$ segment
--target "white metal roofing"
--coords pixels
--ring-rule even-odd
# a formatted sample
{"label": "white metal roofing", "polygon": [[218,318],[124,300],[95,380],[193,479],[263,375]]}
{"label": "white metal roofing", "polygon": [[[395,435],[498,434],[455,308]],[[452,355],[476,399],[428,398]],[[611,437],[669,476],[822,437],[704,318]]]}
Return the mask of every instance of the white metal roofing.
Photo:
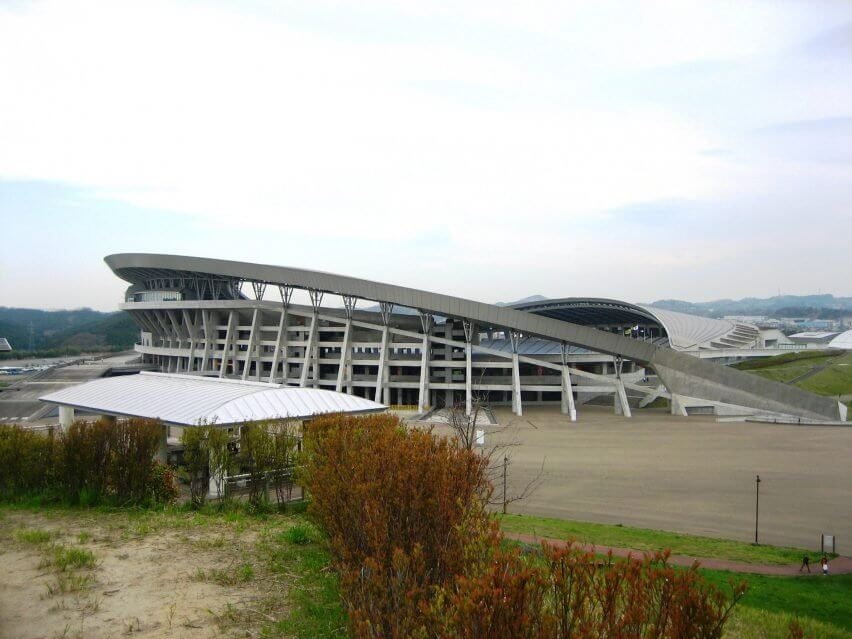
{"label": "white metal roofing", "polygon": [[852,328],[838,335],[828,343],[828,348],[835,348],[839,349],[852,350]]}
{"label": "white metal roofing", "polygon": [[153,418],[175,425],[195,425],[203,423],[224,425],[271,418],[304,418],[327,413],[362,413],[383,411],[386,407],[370,400],[322,389],[288,387],[279,385],[193,376],[143,372],[135,375],[99,379],[42,396],[41,401],[104,414]]}
{"label": "white metal roofing", "polygon": [[789,336],[791,339],[796,338],[804,339],[827,340],[839,334],[835,331],[806,331],[804,332],[800,332]]}
{"label": "white metal roofing", "polygon": [[654,315],[665,328],[671,347],[677,350],[690,349],[726,336],[736,328],[736,323],[729,320],[709,318],[668,310],[646,305],[636,305]]}

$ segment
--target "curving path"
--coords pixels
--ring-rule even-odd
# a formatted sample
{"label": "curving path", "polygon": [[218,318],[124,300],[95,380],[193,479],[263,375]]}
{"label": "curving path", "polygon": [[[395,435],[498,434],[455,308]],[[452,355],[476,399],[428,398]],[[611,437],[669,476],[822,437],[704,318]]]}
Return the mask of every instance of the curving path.
{"label": "curving path", "polygon": [[[781,576],[795,576],[822,575],[819,564],[820,554],[815,552],[811,557],[811,573],[799,572],[800,564],[785,565],[769,564],[758,564],[726,560],[715,558],[704,558],[671,554],[668,560],[670,564],[685,567],[691,566],[697,561],[704,568],[742,573]],[[605,554],[609,552],[618,557],[640,557],[649,551],[613,547],[601,545],[579,544],[585,550]],[[544,541],[557,546],[568,544],[564,540],[517,533],[504,533],[505,537],[525,544],[536,545]],[[852,557],[839,556],[829,561],[830,575],[839,574],[852,574]]]}

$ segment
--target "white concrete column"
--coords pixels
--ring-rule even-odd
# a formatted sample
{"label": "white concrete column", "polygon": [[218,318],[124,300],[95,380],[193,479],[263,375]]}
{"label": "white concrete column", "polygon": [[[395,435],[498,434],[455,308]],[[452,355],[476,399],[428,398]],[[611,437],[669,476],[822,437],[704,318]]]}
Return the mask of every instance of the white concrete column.
{"label": "white concrete column", "polygon": [[509,335],[512,348],[512,404],[513,412],[518,416],[522,416],[522,403],[521,388],[519,372],[519,360],[518,355],[520,340],[520,336],[518,332],[511,330]]}
{"label": "white concrete column", "polygon": [[512,356],[512,396],[513,412],[518,416],[522,416],[522,405],[521,388],[519,372],[519,362],[517,352],[514,352]]}
{"label": "white concrete column", "polygon": [[[255,345],[258,327],[258,320],[260,313],[259,309],[255,308],[252,315],[252,320],[249,339],[249,343],[247,348],[242,375],[242,380],[247,380],[253,360],[255,360]],[[255,365],[260,366],[260,362],[258,360]]]}
{"label": "white concrete column", "polygon": [[563,414],[569,414],[571,422],[575,422],[577,418],[577,414],[573,394],[571,379],[568,365],[563,364],[562,369],[562,396],[561,409]]}
{"label": "white concrete column", "polygon": [[338,372],[335,390],[342,393],[344,379],[346,379],[347,365],[351,358],[350,352],[351,348],[350,344],[352,328],[351,323],[351,317],[346,322],[338,367]]}
{"label": "white concrete column", "polygon": [[379,360],[375,390],[374,399],[375,402],[381,402],[383,398],[382,395],[382,389],[385,378],[385,371],[388,346],[389,328],[387,324],[385,324],[382,330],[382,337],[379,356]]}
{"label": "white concrete column", "polygon": [[671,406],[671,414],[674,415],[686,417],[688,416],[685,405],[683,403],[681,396],[675,393],[671,393],[670,408]]}
{"label": "white concrete column", "polygon": [[229,311],[228,320],[225,343],[220,364],[219,377],[224,378],[227,368],[232,344],[234,329],[234,319],[236,315],[235,310]]}
{"label": "white concrete column", "polygon": [[318,318],[317,313],[315,310],[311,320],[311,323],[307,346],[306,346],[300,378],[300,387],[306,387],[315,344],[318,326]]}
{"label": "white concrete column", "polygon": [[619,377],[615,382],[614,405],[616,415],[628,417],[632,417],[631,411],[623,382]]}
{"label": "white concrete column", "polygon": [[168,460],[168,439],[169,427],[164,424],[160,426],[159,441],[155,459],[161,463],[166,464]]}
{"label": "white concrete column", "polygon": [[466,359],[465,382],[465,415],[470,416],[472,412],[472,345],[470,341],[467,341],[466,346]]}
{"label": "white concrete column", "polygon": [[430,373],[429,362],[430,340],[430,333],[432,326],[432,316],[422,312],[420,316],[423,330],[423,335],[421,349],[421,356],[420,379],[418,401],[418,412],[423,413],[426,406],[430,405],[429,396],[429,379]]}
{"label": "white concrete column", "polygon": [[212,320],[212,312],[205,310],[201,310],[204,335],[204,346],[202,358],[201,369],[199,369],[203,372],[207,371],[209,364],[208,358],[209,359],[212,346],[212,331],[214,331],[214,323]]}
{"label": "white concrete column", "polygon": [[68,429],[73,424],[75,417],[75,411],[73,407],[60,405],[59,407],[59,422],[63,431]]}
{"label": "white concrete column", "polygon": [[[268,378],[268,383],[272,383],[275,381],[275,377],[279,363],[282,346],[282,341],[285,337],[287,328],[287,316],[286,309],[282,309],[279,319],[276,341],[275,352],[274,350],[270,374]],[[285,369],[284,380],[286,383],[286,371]]]}
{"label": "white concrete column", "polygon": [[465,415],[470,416],[472,412],[472,349],[473,325],[471,321],[467,320],[463,320],[463,327],[465,335]]}

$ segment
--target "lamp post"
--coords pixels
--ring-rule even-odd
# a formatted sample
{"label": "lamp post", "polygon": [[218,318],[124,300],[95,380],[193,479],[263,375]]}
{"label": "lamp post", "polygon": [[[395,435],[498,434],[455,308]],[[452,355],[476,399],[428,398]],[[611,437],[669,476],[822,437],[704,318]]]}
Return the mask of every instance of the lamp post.
{"label": "lamp post", "polygon": [[755,519],[755,539],[754,544],[759,546],[758,537],[758,531],[759,509],[759,485],[761,481],[759,475],[756,475],[756,481],[755,479],[756,489],[756,496]]}

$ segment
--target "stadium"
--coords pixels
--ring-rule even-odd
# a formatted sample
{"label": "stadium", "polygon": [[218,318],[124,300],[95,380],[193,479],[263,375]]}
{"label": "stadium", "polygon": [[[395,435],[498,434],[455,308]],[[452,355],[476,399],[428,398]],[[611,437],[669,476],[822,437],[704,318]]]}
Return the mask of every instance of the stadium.
{"label": "stadium", "polygon": [[608,403],[617,414],[629,417],[633,410],[659,400],[667,401],[673,414],[760,415],[794,420],[845,421],[847,408],[836,401],[726,367],[723,363],[781,352],[776,338],[745,322],[709,319],[611,299],[581,298],[538,300],[502,306],[394,285],[311,270],[196,257],[149,254],[114,254],[104,259],[116,275],[130,283],[120,308],[129,313],[142,331],[136,349],[148,363],[165,372],[333,390],[394,406],[409,406],[423,412],[436,407],[459,406],[469,414],[477,401],[509,406],[517,416],[529,405],[554,404],[573,421],[585,403]]}

